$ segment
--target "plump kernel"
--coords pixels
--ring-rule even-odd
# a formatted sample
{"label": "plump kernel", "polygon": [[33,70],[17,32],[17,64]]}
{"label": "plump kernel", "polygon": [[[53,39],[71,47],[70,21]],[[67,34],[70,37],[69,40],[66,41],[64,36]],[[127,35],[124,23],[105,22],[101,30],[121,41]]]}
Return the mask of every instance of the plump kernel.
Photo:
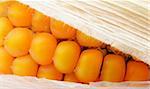
{"label": "plump kernel", "polygon": [[125,79],[127,81],[146,81],[150,79],[150,70],[146,64],[142,62],[136,61],[130,61],[127,63],[127,67]]}
{"label": "plump kernel", "polygon": [[32,16],[32,15],[34,11],[34,10],[30,8],[26,5],[22,4],[18,2],[14,3],[8,8],[8,17],[14,26],[20,26],[18,27],[23,26],[31,26]]}
{"label": "plump kernel", "polygon": [[54,57],[53,58],[55,67],[61,72],[64,73],[69,73],[73,72],[74,69],[77,63],[80,53],[80,47],[76,42],[72,41],[63,41],[58,44],[54,54]]}
{"label": "plump kernel", "polygon": [[14,60],[12,66],[12,68],[13,74],[21,76],[36,76],[38,68],[38,64],[34,61],[30,55],[24,55],[26,56],[18,57],[15,59]]}
{"label": "plump kernel", "polygon": [[57,41],[55,37],[52,35],[48,33],[36,33],[33,38],[30,49],[30,51],[29,51],[31,55],[36,62],[41,65],[47,65],[52,63],[52,59],[55,49],[57,45]]}
{"label": "plump kernel", "polygon": [[122,56],[113,54],[109,54],[105,56],[102,69],[100,77],[101,80],[104,81],[116,82],[120,82],[124,80],[126,65],[125,64],[125,60]]}
{"label": "plump kernel", "polygon": [[9,32],[5,39],[4,44],[5,49],[13,56],[16,57],[22,56],[28,54],[28,53],[31,43],[33,35],[32,31],[26,28],[15,28]]}
{"label": "plump kernel", "polygon": [[100,73],[100,69],[102,64],[103,56],[103,55],[99,50],[95,49],[88,49],[86,50],[85,50],[81,53],[77,66],[75,70],[75,73],[77,77],[80,81],[80,82],[87,83],[91,82],[96,81],[96,80],[98,77]]}

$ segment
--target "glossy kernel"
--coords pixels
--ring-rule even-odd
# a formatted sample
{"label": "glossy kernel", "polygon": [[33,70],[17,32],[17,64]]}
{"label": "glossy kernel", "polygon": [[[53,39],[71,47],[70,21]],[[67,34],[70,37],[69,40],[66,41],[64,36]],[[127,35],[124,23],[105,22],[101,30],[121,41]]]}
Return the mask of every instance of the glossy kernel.
{"label": "glossy kernel", "polygon": [[72,41],[62,41],[64,42],[60,42],[57,47],[55,52],[54,55],[53,60],[54,58],[54,64],[55,66],[60,72],[65,73],[69,73],[73,72],[74,69],[77,63],[80,53],[80,48],[78,44],[76,42]]}
{"label": "glossy kernel", "polygon": [[125,60],[122,56],[113,54],[109,54],[105,56],[102,69],[100,79],[103,81],[118,82],[120,82],[124,80],[125,70],[126,66],[125,65]]}
{"label": "glossy kernel", "polygon": [[36,64],[36,63],[32,58],[30,55],[25,55],[27,56],[18,57],[15,59],[14,60],[12,66],[12,68],[13,74],[21,76],[36,76],[38,68],[38,64]]}
{"label": "glossy kernel", "polygon": [[15,28],[9,32],[5,39],[4,44],[5,49],[13,56],[16,57],[22,56],[27,54],[29,50],[32,39],[33,34],[32,31],[26,28]]}
{"label": "glossy kernel", "polygon": [[57,41],[54,37],[54,36],[48,33],[38,33],[34,35],[31,45],[30,51],[29,51],[31,55],[36,62],[41,65],[46,65],[51,64],[53,55],[56,47],[57,45]]}
{"label": "glossy kernel", "polygon": [[88,49],[86,50],[85,50],[81,53],[77,66],[75,70],[75,73],[77,77],[80,81],[80,82],[87,83],[91,82],[96,81],[96,80],[98,77],[100,73],[100,69],[102,64],[103,56],[103,54],[99,51],[96,49]]}
{"label": "glossy kernel", "polygon": [[8,17],[14,26],[31,26],[32,15],[34,11],[34,10],[30,8],[26,5],[22,4],[18,2],[14,3],[8,8]]}
{"label": "glossy kernel", "polygon": [[146,81],[150,79],[150,70],[146,64],[142,62],[136,61],[130,61],[127,63],[127,67],[125,79],[127,81]]}

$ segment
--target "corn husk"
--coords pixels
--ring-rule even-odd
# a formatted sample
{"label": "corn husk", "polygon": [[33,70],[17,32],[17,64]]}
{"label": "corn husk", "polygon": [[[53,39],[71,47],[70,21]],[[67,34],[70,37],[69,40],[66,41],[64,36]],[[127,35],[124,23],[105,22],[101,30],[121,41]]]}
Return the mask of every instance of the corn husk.
{"label": "corn husk", "polygon": [[[53,18],[64,21],[66,23],[74,27],[88,35],[89,35],[107,44],[109,44],[113,47],[116,48],[124,53],[129,54],[133,56],[135,60],[139,60],[144,62],[150,65],[150,32],[149,25],[150,27],[149,16],[149,12],[150,10],[148,5],[150,1],[146,0],[100,0],[86,0],[84,1],[70,0],[18,0],[21,2],[28,5],[33,8]],[[94,82],[89,84],[89,85],[59,81],[43,79],[38,79],[34,77],[22,77],[11,75],[0,75],[0,89],[139,89],[148,89],[150,86],[150,81],[134,82],[123,82],[119,83],[105,82]]]}
{"label": "corn husk", "polygon": [[141,82],[137,81],[133,82],[124,82],[118,83],[106,82],[102,81],[104,82],[96,82],[95,84],[95,82],[88,84],[90,85],[77,83],[61,81],[49,80],[43,78],[39,79],[35,77],[26,77],[11,75],[0,75],[0,89],[149,89],[150,85],[150,81]]}

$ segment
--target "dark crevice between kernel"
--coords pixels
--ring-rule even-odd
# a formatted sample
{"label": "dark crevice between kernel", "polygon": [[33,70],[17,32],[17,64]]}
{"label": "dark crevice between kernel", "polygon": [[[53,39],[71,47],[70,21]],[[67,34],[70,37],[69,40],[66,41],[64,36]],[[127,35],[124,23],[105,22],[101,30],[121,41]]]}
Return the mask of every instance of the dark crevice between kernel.
{"label": "dark crevice between kernel", "polygon": [[89,48],[87,47],[82,46],[80,47],[81,51],[83,51]]}
{"label": "dark crevice between kernel", "polygon": [[[103,68],[104,60],[104,58],[107,54],[104,56],[103,57],[102,63],[100,67],[100,72],[98,77],[99,79],[99,81],[101,81],[100,76],[101,78],[101,73]],[[107,51],[107,53],[108,53],[108,52]]]}
{"label": "dark crevice between kernel", "polygon": [[40,67],[39,63],[38,66],[37,73],[35,77],[39,78],[38,77],[38,71]]}
{"label": "dark crevice between kernel", "polygon": [[108,54],[115,54],[113,50],[111,49],[111,45],[106,45],[106,47]]}
{"label": "dark crevice between kernel", "polygon": [[101,43],[103,44],[99,47],[102,49],[106,49],[107,45],[105,43]]}
{"label": "dark crevice between kernel", "polygon": [[127,70],[127,63],[131,60],[133,60],[132,56],[127,54],[125,58],[125,70],[124,79],[125,81],[125,77]]}
{"label": "dark crevice between kernel", "polygon": [[131,55],[128,55],[125,59],[126,63],[131,60],[133,60],[133,59]]}
{"label": "dark crevice between kernel", "polygon": [[64,81],[65,73],[64,75],[63,73],[62,78],[60,81]]}
{"label": "dark crevice between kernel", "polygon": [[107,50],[108,54],[113,54],[115,53],[111,50],[109,49]]}
{"label": "dark crevice between kernel", "polygon": [[67,39],[57,39],[57,44],[61,43],[59,42],[67,41]]}

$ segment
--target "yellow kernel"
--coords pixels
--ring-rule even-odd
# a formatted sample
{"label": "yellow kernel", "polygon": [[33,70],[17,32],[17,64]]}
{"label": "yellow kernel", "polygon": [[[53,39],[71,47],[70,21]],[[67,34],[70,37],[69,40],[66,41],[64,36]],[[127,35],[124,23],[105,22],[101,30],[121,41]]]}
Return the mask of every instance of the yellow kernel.
{"label": "yellow kernel", "polygon": [[64,79],[64,81],[75,82],[79,82],[79,81],[74,72],[73,73],[65,74]]}
{"label": "yellow kernel", "polygon": [[33,39],[31,44],[30,51],[29,51],[31,55],[36,62],[41,65],[46,65],[51,64],[53,55],[56,47],[57,45],[57,41],[54,36],[48,33],[38,33],[34,35]]}
{"label": "yellow kernel", "polygon": [[59,39],[73,39],[75,37],[76,31],[75,29],[70,26],[66,24],[61,21],[55,19],[51,19],[51,31],[54,36]]}
{"label": "yellow kernel", "polygon": [[12,63],[13,61],[13,57],[2,47],[0,47],[0,74],[11,74],[12,73],[11,68]]}
{"label": "yellow kernel", "polygon": [[146,64],[142,62],[136,61],[130,61],[127,63],[127,67],[125,79],[127,81],[146,81],[150,79],[150,70]]}
{"label": "yellow kernel", "polygon": [[37,77],[41,78],[45,78],[55,80],[62,80],[63,76],[63,74],[57,70],[53,64],[49,64],[51,65],[47,65],[41,66],[43,65],[40,66],[38,72]]}
{"label": "yellow kernel", "polygon": [[36,63],[32,58],[30,55],[25,55],[27,56],[18,57],[15,59],[14,60],[12,66],[12,68],[13,74],[21,76],[36,76],[38,68],[38,64],[36,64]]}
{"label": "yellow kernel", "polygon": [[5,49],[13,56],[16,57],[22,56],[28,54],[28,53],[32,39],[33,34],[32,31],[26,28],[15,28],[9,32],[5,39],[4,44]]}
{"label": "yellow kernel", "polygon": [[75,70],[75,73],[77,77],[80,81],[80,82],[87,83],[96,81],[100,73],[100,69],[102,64],[103,56],[103,55],[99,50],[95,49],[89,49],[85,50],[81,53],[77,66]]}
{"label": "yellow kernel", "polygon": [[13,27],[10,21],[5,17],[0,17],[0,46],[4,44],[3,43],[5,37],[13,28]]}
{"label": "yellow kernel", "polygon": [[124,80],[125,71],[126,67],[125,64],[125,60],[122,56],[113,54],[108,54],[110,55],[106,55],[104,59],[103,65],[100,78],[102,81],[107,81],[116,82],[120,82]]}
{"label": "yellow kernel", "polygon": [[85,34],[80,31],[77,31],[76,36],[78,42],[81,46],[90,47],[98,47],[102,45],[102,44],[103,43],[98,40],[92,37]]}
{"label": "yellow kernel", "polygon": [[74,69],[77,63],[80,53],[80,47],[76,42],[72,41],[64,41],[62,42],[61,42],[58,44],[54,54],[54,57],[53,58],[55,67],[61,72],[64,73],[69,73],[73,72]]}
{"label": "yellow kernel", "polygon": [[31,26],[32,15],[34,11],[34,10],[30,8],[26,5],[22,4],[18,2],[17,3],[13,3],[8,9],[8,17],[14,26]]}
{"label": "yellow kernel", "polygon": [[50,17],[46,16],[43,14],[37,11],[36,11],[33,16],[32,19],[32,30],[35,32],[50,32],[50,24],[49,26],[50,22]]}

